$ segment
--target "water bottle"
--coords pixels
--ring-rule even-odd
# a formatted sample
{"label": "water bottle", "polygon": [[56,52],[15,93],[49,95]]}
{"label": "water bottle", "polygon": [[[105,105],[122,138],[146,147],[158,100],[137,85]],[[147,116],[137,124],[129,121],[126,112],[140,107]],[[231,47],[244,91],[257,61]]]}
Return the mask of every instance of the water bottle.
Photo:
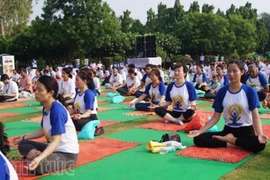
{"label": "water bottle", "polygon": [[176,147],[174,146],[169,146],[167,147],[161,148],[159,153],[162,154],[166,154],[167,153],[176,151]]}

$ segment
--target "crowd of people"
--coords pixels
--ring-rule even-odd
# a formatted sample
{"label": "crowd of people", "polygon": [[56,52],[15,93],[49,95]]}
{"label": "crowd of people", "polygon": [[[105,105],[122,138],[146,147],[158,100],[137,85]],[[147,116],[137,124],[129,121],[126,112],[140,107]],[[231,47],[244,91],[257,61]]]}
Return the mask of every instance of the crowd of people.
{"label": "crowd of people", "polygon": [[[15,69],[10,77],[6,74],[1,75],[2,87],[2,93],[0,97],[2,102],[18,101],[20,93],[24,91],[33,94],[38,102],[43,105],[41,127],[33,133],[23,135],[15,138],[13,143],[18,145],[18,149],[22,156],[30,162],[27,168],[37,174],[48,173],[69,167],[75,164],[78,158],[79,148],[76,132],[81,130],[90,121],[98,119],[98,106],[97,97],[101,92],[101,84],[107,88],[124,96],[134,96],[135,100],[131,101],[128,106],[143,111],[152,111],[164,119],[164,123],[175,123],[181,125],[192,120],[198,110],[196,102],[199,92],[203,92],[214,100],[213,106],[214,114],[210,121],[200,129],[189,132],[189,136],[194,138],[194,144],[200,147],[240,147],[248,151],[255,152],[263,151],[268,137],[263,133],[258,111],[261,101],[264,107],[268,107],[270,97],[266,94],[269,90],[268,81],[270,73],[270,65],[259,62],[249,62],[231,61],[227,63],[201,64],[192,63],[188,65],[173,63],[169,70],[167,79],[160,65],[147,64],[142,71],[133,64],[127,64],[120,67],[111,66],[106,71],[101,63],[85,68],[75,69],[69,67],[53,69],[49,66],[42,70],[35,69],[35,76],[30,69],[21,69],[19,75]],[[222,112],[225,120],[224,130],[208,134],[207,130],[214,126],[220,119]],[[46,136],[47,144],[39,143],[31,140]],[[99,131],[105,132],[102,127],[97,127],[95,134],[99,135]],[[56,164],[56,160],[62,162]],[[173,109],[168,109],[169,105]]]}

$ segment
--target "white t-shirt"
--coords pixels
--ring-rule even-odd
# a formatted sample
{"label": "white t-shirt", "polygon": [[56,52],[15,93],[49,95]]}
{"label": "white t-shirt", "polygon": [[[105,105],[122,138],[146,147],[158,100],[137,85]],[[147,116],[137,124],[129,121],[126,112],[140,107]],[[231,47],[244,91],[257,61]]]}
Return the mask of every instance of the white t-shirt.
{"label": "white t-shirt", "polygon": [[9,83],[7,84],[3,84],[2,92],[5,94],[15,94],[17,95],[13,98],[8,100],[13,100],[18,99],[19,95],[18,86],[14,81],[9,81]]}
{"label": "white t-shirt", "polygon": [[96,77],[94,77],[93,80],[95,87],[95,89],[99,90],[99,92],[101,92],[100,83],[99,79]]}
{"label": "white t-shirt", "polygon": [[16,74],[12,74],[10,77],[13,81],[17,82],[19,80],[20,76],[17,72]]}
{"label": "white t-shirt", "polygon": [[137,85],[133,88],[137,88],[140,84],[140,81],[138,77],[136,75],[132,80],[129,76],[128,79],[127,77],[126,84],[129,90],[136,82]]}
{"label": "white t-shirt", "polygon": [[96,66],[96,67],[101,69],[103,65],[101,64],[103,63],[98,63]]}
{"label": "white t-shirt", "polygon": [[123,80],[121,75],[118,73],[117,76],[114,76],[113,73],[110,77],[110,78],[109,82],[113,84],[123,84]]}
{"label": "white t-shirt", "polygon": [[213,106],[216,112],[221,113],[223,112],[225,121],[225,124],[230,127],[237,128],[245,126],[250,126],[253,124],[252,115],[251,111],[252,111],[256,108],[260,108],[260,103],[258,97],[258,96],[254,89],[248,86],[243,84],[239,92],[235,93],[230,92],[229,90],[229,86],[222,87],[218,92],[215,99]]}
{"label": "white t-shirt", "polygon": [[173,111],[180,112],[185,112],[186,110],[191,108],[191,101],[193,101],[197,99],[197,95],[194,87],[193,84],[190,83],[186,81],[182,86],[176,86],[175,82],[172,82],[168,87],[166,93],[166,99],[165,97],[166,102],[172,102]]}
{"label": "white t-shirt", "polygon": [[141,80],[143,76],[141,72],[136,69],[135,70],[135,71],[139,79]]}
{"label": "white t-shirt", "polygon": [[74,94],[70,97],[73,98],[74,98],[76,93],[75,90],[75,84],[73,80],[69,78],[68,81],[65,82],[63,79],[59,82],[59,92],[57,93],[62,94],[63,92],[63,95],[70,94]]}
{"label": "white t-shirt", "polygon": [[89,89],[84,92],[84,93],[80,95],[80,91],[78,91],[75,97],[73,107],[76,113],[80,114],[84,114],[88,109],[91,109],[91,114],[97,114],[96,108],[97,104],[96,102],[95,104],[96,99],[94,93],[90,90]]}
{"label": "white t-shirt", "polygon": [[58,146],[55,150],[54,152],[62,152],[67,153],[78,154],[79,152],[79,146],[76,132],[74,124],[69,114],[69,113],[63,105],[57,101],[55,101],[47,115],[45,112],[45,108],[43,111],[43,115],[41,125],[44,129],[46,133],[45,132],[45,137],[51,139],[51,136],[57,135],[61,134],[61,138],[60,142]]}
{"label": "white t-shirt", "polygon": [[125,82],[127,78],[127,73],[126,75],[125,71],[121,70],[120,75],[121,75],[124,82]]}
{"label": "white t-shirt", "polygon": [[164,73],[160,68],[159,72],[160,70],[160,77],[161,77],[163,82],[165,82],[164,77]]}

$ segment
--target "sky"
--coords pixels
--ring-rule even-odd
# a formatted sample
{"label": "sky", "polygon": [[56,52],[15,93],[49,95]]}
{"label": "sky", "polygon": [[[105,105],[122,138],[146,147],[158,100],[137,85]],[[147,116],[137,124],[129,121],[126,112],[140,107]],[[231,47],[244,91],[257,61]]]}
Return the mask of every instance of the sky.
{"label": "sky", "polygon": [[[123,11],[127,10],[131,11],[131,17],[134,19],[138,19],[143,23],[147,22],[146,21],[147,15],[147,11],[151,8],[156,12],[157,12],[157,8],[159,3],[162,2],[162,3],[167,5],[167,7],[173,7],[174,5],[175,0],[104,0],[102,1],[106,1],[115,12],[117,16],[123,15]],[[226,10],[230,8],[231,4],[233,4],[237,7],[246,5],[247,0],[197,0],[198,1],[200,6],[202,7],[202,5],[206,3],[212,5],[214,5],[216,11],[219,8],[225,12]],[[270,13],[270,1],[266,0],[249,0],[248,2],[252,3],[252,7],[257,9],[259,14],[263,12],[265,12]],[[33,12],[31,16],[31,20],[35,19],[35,17],[41,15],[42,13],[42,8],[44,4],[44,0],[39,0],[38,4],[34,4],[33,7]],[[189,9],[191,3],[195,1],[195,0],[180,0],[181,4],[183,5],[185,10]]]}

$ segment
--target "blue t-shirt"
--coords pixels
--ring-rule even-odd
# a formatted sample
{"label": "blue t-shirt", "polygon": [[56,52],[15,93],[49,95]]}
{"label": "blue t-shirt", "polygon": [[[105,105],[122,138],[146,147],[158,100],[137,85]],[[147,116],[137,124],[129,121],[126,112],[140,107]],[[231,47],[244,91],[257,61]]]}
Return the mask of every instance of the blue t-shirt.
{"label": "blue t-shirt", "polygon": [[229,91],[229,86],[222,87],[218,92],[215,99],[213,106],[215,110],[215,112],[221,113],[223,112],[226,125],[235,128],[245,126],[251,126],[253,123],[252,116],[251,112],[256,108],[260,107],[258,96],[254,89],[248,86],[243,84],[241,88],[237,93],[233,93]]}

